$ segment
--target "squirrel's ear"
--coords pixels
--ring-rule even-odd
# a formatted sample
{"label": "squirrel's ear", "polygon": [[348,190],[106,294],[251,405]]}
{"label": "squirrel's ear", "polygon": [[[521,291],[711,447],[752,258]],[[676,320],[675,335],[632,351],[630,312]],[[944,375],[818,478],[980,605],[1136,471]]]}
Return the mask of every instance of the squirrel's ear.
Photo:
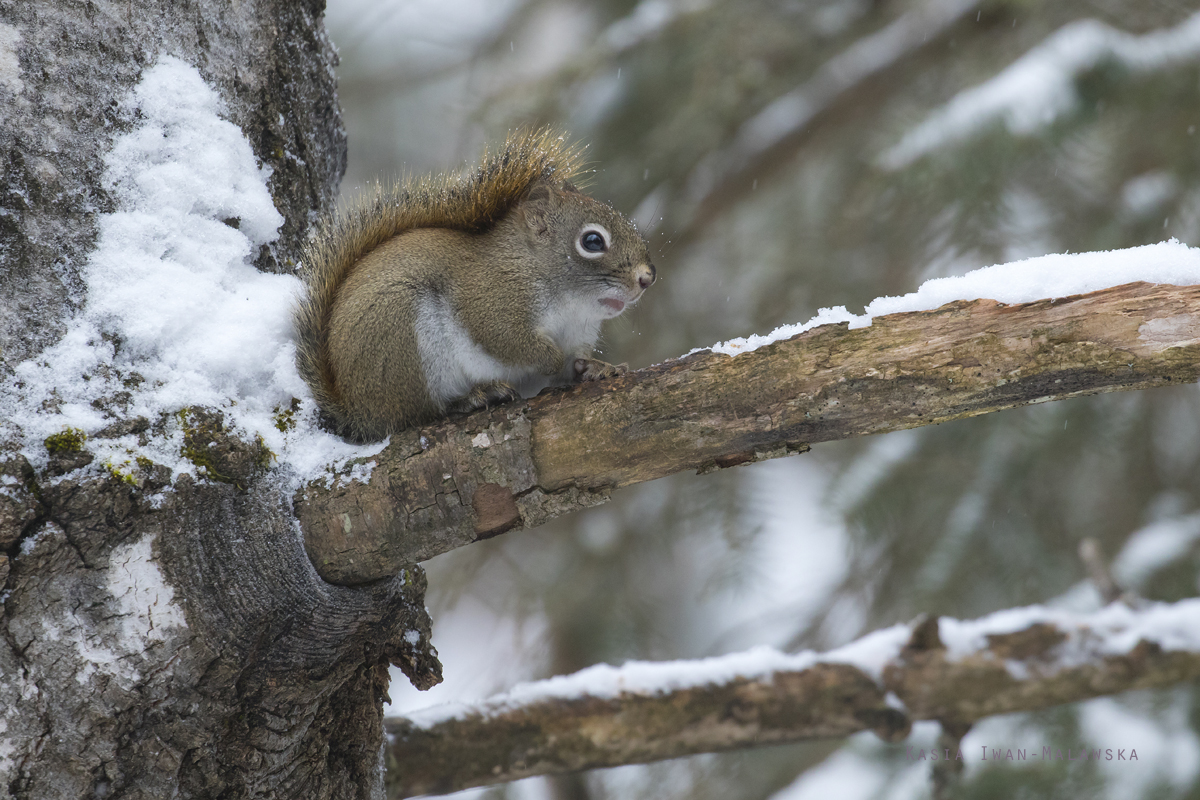
{"label": "squirrel's ear", "polygon": [[550,202],[552,193],[550,186],[542,181],[532,186],[524,199],[526,203],[533,202]]}
{"label": "squirrel's ear", "polygon": [[538,240],[545,240],[549,234],[551,213],[555,203],[554,192],[550,186],[544,183],[537,183],[531,188],[519,207],[525,222],[531,232]]}
{"label": "squirrel's ear", "polygon": [[562,190],[566,192],[578,194],[582,194],[577,187],[568,181],[564,181],[562,185]]}

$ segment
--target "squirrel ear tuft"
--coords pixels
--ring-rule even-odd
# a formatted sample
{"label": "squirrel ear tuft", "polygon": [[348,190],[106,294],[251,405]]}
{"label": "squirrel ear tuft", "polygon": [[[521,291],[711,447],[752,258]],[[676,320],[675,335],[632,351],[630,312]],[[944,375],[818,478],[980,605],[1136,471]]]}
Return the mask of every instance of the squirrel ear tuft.
{"label": "squirrel ear tuft", "polygon": [[538,182],[530,188],[524,199],[525,203],[533,203],[548,202],[551,200],[552,192],[550,186],[543,182]]}
{"label": "squirrel ear tuft", "polygon": [[562,185],[562,191],[577,194],[582,194],[578,188],[569,181],[564,181]]}

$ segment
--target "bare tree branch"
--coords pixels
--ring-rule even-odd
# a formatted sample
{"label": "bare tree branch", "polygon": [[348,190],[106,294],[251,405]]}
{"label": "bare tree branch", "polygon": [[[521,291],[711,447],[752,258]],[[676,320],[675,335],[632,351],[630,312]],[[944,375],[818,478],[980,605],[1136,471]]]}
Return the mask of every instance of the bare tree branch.
{"label": "bare tree branch", "polygon": [[1029,404],[1101,392],[1192,382],[1200,376],[1200,288],[1136,283],[1079,296],[1007,306],[988,300],[952,303],[934,311],[884,316],[861,330],[830,324],[736,357],[702,352],[606,381],[582,385],[393,437],[389,446],[369,460],[374,466],[367,483],[352,475],[353,462],[326,481],[312,483],[294,499],[310,557],[325,580],[352,585],[394,575],[404,565],[517,528],[537,526],[554,517],[605,501],[614,489],[685,470],[707,471],[804,451],[814,443],[933,424]]}
{"label": "bare tree branch", "polygon": [[[388,797],[398,798],[504,782],[530,776],[651,761],[685,755],[804,740],[842,737],[869,729],[891,742],[906,736],[914,720],[938,720],[957,739],[977,720],[992,715],[1039,709],[1134,689],[1168,686],[1200,677],[1200,653],[1162,646],[1196,623],[1198,600],[1134,610],[1117,605],[1086,616],[1028,609],[1025,623],[1016,630],[1001,617],[970,622],[941,621],[948,640],[943,643],[937,618],[880,631],[824,656],[801,654],[789,657],[803,666],[778,670],[773,663],[733,679],[654,690],[652,679],[623,692],[587,693],[588,673],[525,687],[520,696],[506,696],[471,707],[450,708],[438,721],[388,719]],[[663,665],[628,665],[610,672],[627,673],[632,684],[639,669]],[[706,662],[719,675],[724,662],[746,657],[739,654]],[[874,661],[883,650],[882,668]]]}

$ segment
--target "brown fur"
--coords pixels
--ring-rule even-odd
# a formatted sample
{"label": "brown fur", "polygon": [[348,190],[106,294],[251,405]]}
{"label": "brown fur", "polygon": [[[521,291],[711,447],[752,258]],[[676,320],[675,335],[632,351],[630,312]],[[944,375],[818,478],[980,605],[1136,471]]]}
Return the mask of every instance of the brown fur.
{"label": "brown fur", "polygon": [[377,183],[372,194],[357,199],[349,208],[324,220],[303,253],[307,290],[295,313],[298,338],[297,363],[301,375],[310,386],[318,405],[341,427],[347,418],[330,358],[328,336],[330,318],[338,290],[358,262],[386,241],[407,230],[431,227],[481,232],[493,225],[539,180],[572,181],[582,174],[582,148],[568,146],[564,137],[545,127],[538,131],[512,134],[497,153],[485,152],[478,167],[467,175],[431,175],[385,188]]}
{"label": "brown fur", "polygon": [[[585,218],[610,226],[620,243],[620,283],[636,286],[635,263],[654,277],[643,242],[630,223],[605,206],[581,194],[569,183],[582,173],[581,149],[567,145],[565,138],[547,129],[511,135],[498,152],[485,154],[476,170],[463,176],[431,176],[375,192],[324,223],[304,254],[308,291],[296,309],[297,365],[320,407],[341,435],[360,441],[382,438],[388,433],[432,418],[449,409],[431,400],[416,349],[417,300],[432,295],[451,303],[471,338],[502,363],[528,365],[544,375],[562,369],[565,353],[537,329],[532,309],[552,295],[586,290],[568,287],[561,255],[575,233],[567,229]],[[512,389],[502,385],[468,393],[464,399],[508,396]],[[615,269],[612,265],[586,264],[593,270]]]}

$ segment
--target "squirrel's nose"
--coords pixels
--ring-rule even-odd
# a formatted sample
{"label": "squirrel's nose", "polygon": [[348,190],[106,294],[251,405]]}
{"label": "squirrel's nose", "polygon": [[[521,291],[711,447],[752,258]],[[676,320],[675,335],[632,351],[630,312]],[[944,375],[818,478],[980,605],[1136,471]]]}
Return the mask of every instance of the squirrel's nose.
{"label": "squirrel's nose", "polygon": [[636,273],[637,279],[639,284],[643,290],[647,288],[655,282],[656,278],[656,271],[653,264],[649,263],[637,266]]}

